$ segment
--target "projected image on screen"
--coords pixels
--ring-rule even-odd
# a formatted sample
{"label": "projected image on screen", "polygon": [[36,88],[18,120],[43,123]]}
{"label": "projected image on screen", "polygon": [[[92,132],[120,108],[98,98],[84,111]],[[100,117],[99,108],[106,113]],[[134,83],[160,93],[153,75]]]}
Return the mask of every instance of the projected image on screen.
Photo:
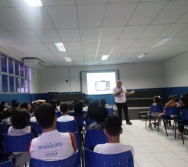
{"label": "projected image on screen", "polygon": [[86,74],[87,86],[87,94],[112,94],[113,89],[116,85],[116,73],[114,72],[102,72],[98,73],[100,72],[93,73],[89,72]]}
{"label": "projected image on screen", "polygon": [[96,91],[103,91],[110,90],[110,82],[108,81],[97,81],[99,82],[95,82],[95,87]]}

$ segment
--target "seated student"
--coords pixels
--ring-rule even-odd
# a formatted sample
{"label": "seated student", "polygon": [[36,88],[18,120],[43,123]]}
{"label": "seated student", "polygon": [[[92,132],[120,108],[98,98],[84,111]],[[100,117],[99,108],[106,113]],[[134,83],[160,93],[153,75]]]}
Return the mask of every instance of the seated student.
{"label": "seated student", "polygon": [[82,103],[80,102],[76,102],[74,105],[74,114],[82,114],[83,111],[82,107]]}
{"label": "seated student", "polygon": [[69,111],[69,113],[73,113],[74,111],[74,105],[72,103],[68,103]]}
{"label": "seated student", "polygon": [[57,121],[55,110],[52,105],[45,103],[47,104],[42,104],[36,109],[35,114],[37,121],[41,127],[43,132],[42,135],[32,140],[30,145],[29,152],[32,158],[34,158],[47,161],[52,161],[65,159],[72,155],[76,151],[77,147],[76,138],[74,134],[72,133],[61,133],[57,131],[56,126],[56,119]]}
{"label": "seated student", "polygon": [[[31,127],[27,125],[30,119],[30,117],[28,113],[24,110],[15,110],[12,115],[11,118],[12,125],[8,130],[8,135],[15,136],[20,136],[31,132]],[[30,158],[30,154],[29,156],[28,152],[14,152],[11,157],[14,158],[15,156],[16,160],[15,165],[17,167],[22,167],[24,166],[26,162],[28,162]]]}
{"label": "seated student", "polygon": [[68,103],[63,103],[62,105],[61,103],[60,109],[62,113],[62,116],[58,118],[57,119],[58,122],[68,122],[74,120],[74,116],[72,116],[68,115],[69,111],[69,107]]}
{"label": "seated student", "polygon": [[89,125],[88,129],[90,129],[103,130],[104,128],[104,121],[107,116],[108,116],[108,112],[106,108],[102,107],[98,107],[94,112],[94,117],[96,122],[95,122],[90,125]]}
{"label": "seated student", "polygon": [[2,104],[0,104],[0,124],[5,117],[4,105]]}
{"label": "seated student", "polygon": [[57,101],[55,100],[51,100],[50,103],[54,108],[56,112],[60,112],[59,111],[57,108]]}
{"label": "seated student", "polygon": [[[156,124],[156,116],[157,118],[160,113],[161,112],[158,112],[151,113],[151,112],[150,110],[148,113],[149,123],[148,127],[151,127],[152,126],[151,121],[151,116],[154,117],[154,124],[155,122],[154,127]],[[161,102],[159,97],[158,96],[154,96],[153,98],[153,102],[152,106],[162,105],[161,104]]]}
{"label": "seated student", "polygon": [[31,106],[29,102],[27,101],[26,101],[19,107],[22,108],[26,109],[30,116],[32,116],[31,110]]}
{"label": "seated student", "polygon": [[0,105],[2,105],[4,110],[5,111],[10,108],[10,107],[6,101],[2,101]]}
{"label": "seated student", "polygon": [[88,117],[90,119],[94,119],[94,110],[98,108],[99,106],[99,104],[97,100],[93,100],[89,102],[88,110],[85,116],[85,121]]}
{"label": "seated student", "polygon": [[57,100],[57,107],[56,107],[59,113],[60,111],[60,100]]}
{"label": "seated student", "polygon": [[106,102],[106,101],[103,97],[100,101],[100,107],[110,108],[109,107],[108,103],[107,105]]}
{"label": "seated student", "polygon": [[105,135],[106,135],[108,139],[108,143],[103,144],[99,144],[95,146],[94,151],[95,152],[102,154],[116,154],[128,151],[131,151],[132,153],[132,155],[134,155],[134,151],[132,146],[128,145],[124,145],[120,143],[120,134],[122,133],[122,129],[121,127],[122,123],[120,119],[116,116],[109,116],[105,119],[104,126],[104,130],[103,130]]}

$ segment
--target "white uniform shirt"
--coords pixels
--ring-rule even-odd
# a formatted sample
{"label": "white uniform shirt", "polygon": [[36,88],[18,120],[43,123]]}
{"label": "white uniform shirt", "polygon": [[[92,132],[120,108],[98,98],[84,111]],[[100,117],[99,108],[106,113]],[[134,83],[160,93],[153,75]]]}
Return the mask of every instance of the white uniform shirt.
{"label": "white uniform shirt", "polygon": [[32,117],[30,118],[30,122],[37,122],[35,115],[34,117]]}
{"label": "white uniform shirt", "polygon": [[116,154],[128,151],[131,151],[133,156],[134,156],[134,150],[132,146],[128,145],[123,145],[119,143],[107,143],[103,144],[99,144],[95,146],[94,151],[95,152],[102,154]]}
{"label": "white uniform shirt", "polygon": [[29,152],[32,158],[34,158],[47,161],[52,161],[65,159],[74,154],[74,151],[71,137],[69,133],[61,133],[56,130],[54,130],[47,132],[43,132],[41,136],[38,137],[33,139],[31,142],[30,149],[29,147]]}
{"label": "white uniform shirt", "polygon": [[[115,97],[115,102],[118,103],[122,103],[126,102],[126,95],[125,94],[127,91],[123,86],[122,89],[124,92],[119,95],[120,96]],[[113,89],[113,94],[119,93],[120,92],[120,88],[116,87]]]}
{"label": "white uniform shirt", "polygon": [[74,120],[74,116],[64,115],[60,116],[62,117],[57,118],[57,121],[60,122],[66,122],[73,121]]}

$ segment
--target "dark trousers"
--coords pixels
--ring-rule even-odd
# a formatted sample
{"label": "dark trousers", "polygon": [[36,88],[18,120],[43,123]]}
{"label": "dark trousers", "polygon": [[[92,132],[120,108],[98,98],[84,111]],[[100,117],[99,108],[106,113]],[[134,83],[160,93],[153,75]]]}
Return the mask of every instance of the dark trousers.
{"label": "dark trousers", "polygon": [[128,111],[128,107],[126,102],[122,103],[116,103],[117,108],[118,112],[118,116],[121,120],[122,122],[122,109],[123,109],[126,122],[128,123],[129,121]]}

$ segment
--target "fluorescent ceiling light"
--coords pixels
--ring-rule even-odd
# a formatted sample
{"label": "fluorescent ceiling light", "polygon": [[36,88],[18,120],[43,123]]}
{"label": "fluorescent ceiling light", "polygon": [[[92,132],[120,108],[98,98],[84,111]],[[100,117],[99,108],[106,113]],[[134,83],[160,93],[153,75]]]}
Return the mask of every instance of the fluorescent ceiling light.
{"label": "fluorescent ceiling light", "polygon": [[163,38],[162,40],[158,42],[154,45],[152,46],[154,47],[158,47],[169,41],[171,38],[172,37],[166,37],[168,38]]}
{"label": "fluorescent ceiling light", "polygon": [[60,51],[64,51],[65,53],[66,50],[62,42],[56,42],[54,43],[58,50]]}
{"label": "fluorescent ceiling light", "polygon": [[102,60],[107,60],[109,56],[110,55],[103,55],[101,59]]}
{"label": "fluorescent ceiling light", "polygon": [[72,62],[71,58],[69,57],[64,57],[65,61],[68,62]]}
{"label": "fluorescent ceiling light", "polygon": [[144,56],[148,54],[149,53],[145,53],[138,56],[139,60],[140,59],[144,57]]}
{"label": "fluorescent ceiling light", "polygon": [[29,6],[34,7],[43,6],[41,0],[25,0],[25,1]]}

